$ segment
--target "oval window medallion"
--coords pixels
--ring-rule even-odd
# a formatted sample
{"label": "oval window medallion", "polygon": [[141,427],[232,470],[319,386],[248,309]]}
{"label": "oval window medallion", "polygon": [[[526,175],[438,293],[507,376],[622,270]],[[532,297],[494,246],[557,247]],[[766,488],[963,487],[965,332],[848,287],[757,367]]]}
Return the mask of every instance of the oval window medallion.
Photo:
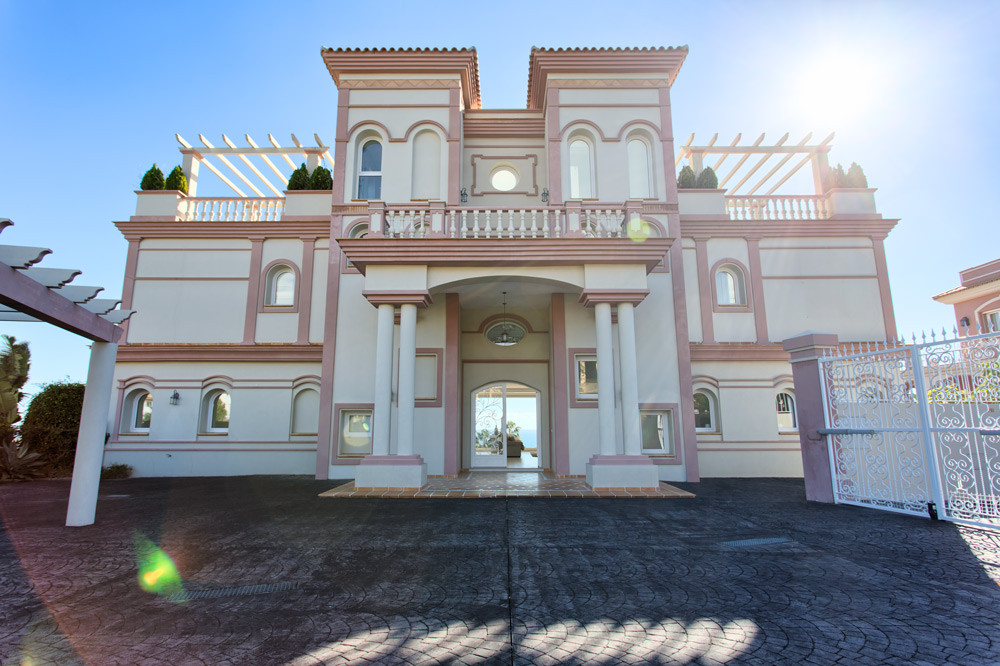
{"label": "oval window medallion", "polygon": [[492,187],[496,190],[504,192],[508,192],[514,189],[518,182],[518,178],[517,174],[512,168],[504,166],[496,169],[491,173],[490,180]]}

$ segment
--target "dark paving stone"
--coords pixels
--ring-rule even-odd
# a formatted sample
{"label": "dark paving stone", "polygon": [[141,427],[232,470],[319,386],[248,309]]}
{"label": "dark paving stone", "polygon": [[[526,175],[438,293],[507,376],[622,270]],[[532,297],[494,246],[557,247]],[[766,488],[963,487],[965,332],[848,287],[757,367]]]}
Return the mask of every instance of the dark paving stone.
{"label": "dark paving stone", "polygon": [[[299,666],[348,663],[659,664],[1000,664],[1000,534],[859,508],[806,504],[800,480],[715,480],[681,486],[698,494],[691,500],[501,498],[470,500],[317,498],[334,484],[298,477],[151,479],[104,482],[95,527],[63,528],[68,482],[0,485],[0,664],[292,664]],[[170,554],[193,598],[175,603],[139,589],[133,546],[133,533],[142,533]]]}

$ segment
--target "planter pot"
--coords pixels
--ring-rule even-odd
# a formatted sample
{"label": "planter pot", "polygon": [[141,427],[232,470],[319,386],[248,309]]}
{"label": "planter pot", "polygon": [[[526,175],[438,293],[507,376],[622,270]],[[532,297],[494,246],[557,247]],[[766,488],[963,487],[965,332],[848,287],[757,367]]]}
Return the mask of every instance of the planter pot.
{"label": "planter pot", "polygon": [[678,189],[679,214],[684,215],[710,215],[727,216],[725,196],[726,189]]}
{"label": "planter pot", "polygon": [[172,220],[179,219],[183,216],[182,206],[187,196],[182,192],[175,190],[157,190],[143,191],[135,191],[137,196],[136,217],[148,217],[167,218]]}
{"label": "planter pot", "polygon": [[874,200],[874,188],[865,189],[842,188],[828,190],[827,197],[827,207],[831,217],[847,215],[872,215],[877,213]]}
{"label": "planter pot", "polygon": [[332,190],[297,190],[295,191],[284,191],[285,199],[283,217],[304,216],[317,217],[330,217],[332,207]]}

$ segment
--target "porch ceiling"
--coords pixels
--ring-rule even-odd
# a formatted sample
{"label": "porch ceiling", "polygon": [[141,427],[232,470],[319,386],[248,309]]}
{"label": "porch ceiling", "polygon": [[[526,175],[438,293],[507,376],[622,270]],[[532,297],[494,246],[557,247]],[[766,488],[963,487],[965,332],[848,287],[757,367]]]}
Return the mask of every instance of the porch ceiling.
{"label": "porch ceiling", "polygon": [[507,291],[507,312],[513,313],[523,309],[547,309],[551,302],[551,293],[569,293],[578,294],[579,292],[542,283],[505,278],[506,279],[447,287],[444,292],[459,294],[461,307],[472,309],[496,309],[499,314],[502,308],[503,291]]}

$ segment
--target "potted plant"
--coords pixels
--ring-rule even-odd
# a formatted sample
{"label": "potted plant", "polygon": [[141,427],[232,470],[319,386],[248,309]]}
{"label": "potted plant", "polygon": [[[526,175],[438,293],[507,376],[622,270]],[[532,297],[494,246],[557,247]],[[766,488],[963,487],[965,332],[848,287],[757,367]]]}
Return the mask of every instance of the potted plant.
{"label": "potted plant", "polygon": [[690,165],[684,165],[678,177],[678,197],[679,213],[687,215],[705,215],[721,217],[727,216],[725,196],[725,190],[718,189],[718,178],[714,171],[711,167],[706,167],[696,174]]}
{"label": "potted plant", "polygon": [[[141,218],[152,218],[176,220],[183,217],[181,206],[187,187],[186,178],[178,166],[171,173],[169,179],[164,179],[163,173],[155,163],[143,176],[140,183],[140,190],[136,190],[137,198],[137,203],[135,216]],[[165,189],[169,181],[170,187]],[[179,178],[174,172],[179,172]]]}
{"label": "potted plant", "polygon": [[332,197],[332,172],[324,167],[318,165],[310,174],[304,162],[300,167],[293,172],[287,184],[287,189],[284,193],[286,198],[282,218],[295,217],[310,217],[327,216],[331,215]]}
{"label": "potted plant", "polygon": [[856,162],[852,162],[846,173],[841,164],[829,170],[826,179],[826,190],[828,213],[829,217],[844,216],[868,216],[877,214],[874,199],[875,188],[868,188],[867,179],[862,169]]}

